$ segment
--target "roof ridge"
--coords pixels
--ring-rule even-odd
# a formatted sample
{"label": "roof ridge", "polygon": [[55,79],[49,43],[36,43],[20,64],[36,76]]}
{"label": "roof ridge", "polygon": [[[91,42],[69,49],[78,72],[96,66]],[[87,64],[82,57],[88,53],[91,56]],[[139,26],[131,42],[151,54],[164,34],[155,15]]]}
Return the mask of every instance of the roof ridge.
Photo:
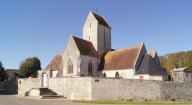
{"label": "roof ridge", "polygon": [[134,68],[136,66],[139,56],[143,47],[145,47],[144,42],[141,42],[143,43],[137,46],[138,48],[139,46],[139,51],[136,58],[134,65]]}
{"label": "roof ridge", "polygon": [[117,51],[122,51],[132,49],[130,48],[123,48],[116,50]]}
{"label": "roof ridge", "polygon": [[93,43],[89,41],[82,38],[77,37],[75,36],[71,36],[74,38],[82,40],[88,42],[92,44]]}
{"label": "roof ridge", "polygon": [[[121,48],[114,51],[132,50],[131,49],[134,49],[138,47]],[[138,46],[139,47],[139,46]]]}

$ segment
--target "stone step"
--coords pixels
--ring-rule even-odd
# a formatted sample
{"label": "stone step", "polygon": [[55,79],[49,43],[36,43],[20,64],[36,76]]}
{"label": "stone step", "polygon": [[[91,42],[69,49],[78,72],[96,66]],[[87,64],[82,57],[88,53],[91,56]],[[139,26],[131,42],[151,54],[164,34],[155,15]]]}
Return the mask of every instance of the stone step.
{"label": "stone step", "polygon": [[29,90],[30,91],[26,93],[26,96],[53,96],[53,97],[57,96],[57,93],[56,93],[50,89],[46,88],[31,88],[33,89]]}
{"label": "stone step", "polygon": [[41,96],[46,95],[58,95],[56,93],[51,90],[47,88],[40,88],[40,94]]}
{"label": "stone step", "polygon": [[66,97],[64,97],[61,95],[43,95],[42,94],[41,99],[66,99]]}

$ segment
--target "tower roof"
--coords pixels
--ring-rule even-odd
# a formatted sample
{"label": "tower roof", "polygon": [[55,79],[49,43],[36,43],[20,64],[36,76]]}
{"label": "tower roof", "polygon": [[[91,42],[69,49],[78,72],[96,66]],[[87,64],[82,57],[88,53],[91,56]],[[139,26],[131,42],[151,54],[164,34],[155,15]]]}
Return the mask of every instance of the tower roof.
{"label": "tower roof", "polygon": [[109,28],[111,28],[104,18],[104,17],[101,16],[91,11],[90,12],[92,13],[99,23]]}

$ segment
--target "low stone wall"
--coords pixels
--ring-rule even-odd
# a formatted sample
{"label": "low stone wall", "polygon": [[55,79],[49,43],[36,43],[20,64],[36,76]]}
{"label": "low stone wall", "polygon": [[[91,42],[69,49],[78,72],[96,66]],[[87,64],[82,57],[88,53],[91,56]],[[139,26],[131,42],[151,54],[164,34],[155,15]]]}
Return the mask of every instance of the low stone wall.
{"label": "low stone wall", "polygon": [[91,100],[91,82],[92,78],[51,78],[49,81],[49,89],[53,90],[55,92],[60,95],[62,95],[67,98],[69,99],[76,100]]}
{"label": "low stone wall", "polygon": [[150,99],[154,100],[155,99],[159,99],[161,96],[160,92],[159,83],[158,81],[143,81],[137,80],[119,79],[93,79],[92,82],[92,100],[108,99],[112,100],[125,99]]}
{"label": "low stone wall", "polygon": [[139,80],[119,79],[93,79],[92,82],[92,98],[90,99],[94,100],[107,99],[113,100],[124,99],[129,99],[146,100],[144,99],[151,100],[173,100],[171,99],[180,100],[192,100],[192,84],[178,83],[166,81],[146,81],[148,80],[143,81]]}
{"label": "low stone wall", "polygon": [[176,82],[178,83],[174,82],[160,82],[160,87],[161,99],[169,99],[184,100],[192,100],[192,83],[180,83]]}
{"label": "low stone wall", "polygon": [[26,91],[27,93],[30,89],[35,88],[40,88],[41,84],[40,86],[40,80],[37,78],[27,78],[23,79],[18,79],[18,95],[21,96],[26,96]]}
{"label": "low stone wall", "polygon": [[5,82],[0,82],[0,94],[4,93],[5,89]]}
{"label": "low stone wall", "polygon": [[[168,100],[175,99],[175,100],[179,99],[192,100],[192,84],[180,83],[171,82],[165,81],[146,81],[148,80],[143,81],[139,80],[121,79],[98,78],[85,77],[82,77],[80,78],[53,78],[49,79],[49,89],[50,89],[55,92],[59,95],[62,95],[68,99],[75,100],[96,100],[107,99],[111,100],[126,99],[147,100]],[[19,79],[18,82],[18,93],[20,96],[24,96],[26,92],[33,88],[39,88],[40,84],[40,83],[39,79]]]}
{"label": "low stone wall", "polygon": [[6,81],[1,82],[0,85],[0,94],[17,94],[18,90],[17,81],[15,78],[14,80]]}
{"label": "low stone wall", "polygon": [[18,92],[18,83],[17,79],[13,79],[15,80],[6,81],[5,90],[6,94],[17,94]]}

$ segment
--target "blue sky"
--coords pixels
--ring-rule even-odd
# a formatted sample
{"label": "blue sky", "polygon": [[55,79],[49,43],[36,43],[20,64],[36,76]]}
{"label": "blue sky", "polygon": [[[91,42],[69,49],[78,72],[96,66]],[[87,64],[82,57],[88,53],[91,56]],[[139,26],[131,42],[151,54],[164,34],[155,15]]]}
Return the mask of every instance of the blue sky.
{"label": "blue sky", "polygon": [[0,3],[0,58],[5,68],[18,68],[22,60],[28,57],[35,56],[39,57],[42,63],[42,68],[44,68],[53,57],[56,54],[63,51],[67,43],[67,41],[70,35],[74,35],[82,38],[82,28],[87,15],[90,10],[98,10],[98,14],[104,16],[112,27],[112,47],[115,49],[126,48],[136,44],[144,42],[148,50],[153,50],[157,51],[159,55],[180,51],[192,50],[192,2],[191,0],[1,0]]}

